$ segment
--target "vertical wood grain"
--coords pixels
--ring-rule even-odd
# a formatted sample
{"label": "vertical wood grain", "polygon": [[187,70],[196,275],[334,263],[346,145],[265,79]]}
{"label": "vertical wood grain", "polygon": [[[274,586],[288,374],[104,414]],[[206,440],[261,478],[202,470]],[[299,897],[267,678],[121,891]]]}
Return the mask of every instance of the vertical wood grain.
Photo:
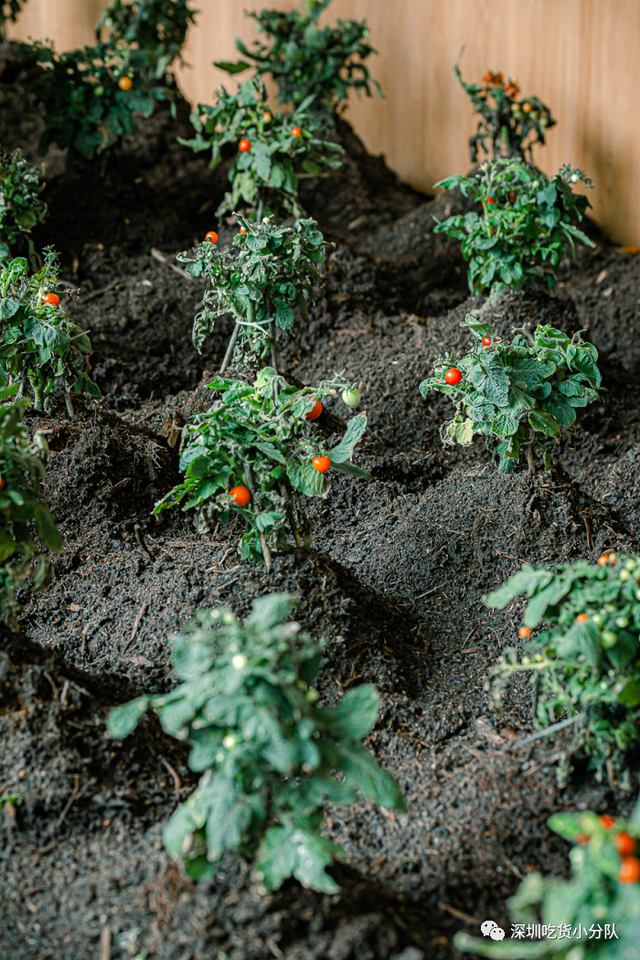
{"label": "vertical wood grain", "polygon": [[[634,0],[390,0],[334,0],[324,19],[348,18],[367,19],[378,55],[369,61],[385,92],[386,100],[352,97],[348,115],[372,152],[382,153],[403,178],[426,190],[446,174],[466,171],[469,165],[466,140],[475,127],[471,108],[451,69],[461,47],[465,46],[462,69],[465,78],[476,81],[490,68],[518,78],[523,94],[536,94],[549,104],[559,124],[550,131],[547,146],[537,151],[537,164],[550,173],[566,162],[583,167],[597,182],[590,195],[597,221],[620,243],[640,243],[640,2]],[[216,84],[236,82],[211,65],[215,59],[234,59],[236,36],[250,42],[255,35],[254,23],[243,15],[246,8],[273,7],[289,10],[295,0],[192,0],[200,11],[187,43],[185,59],[191,65],[180,70],[180,81],[189,100],[210,102]],[[29,0],[14,35],[52,38],[61,49],[92,42],[93,26],[106,0]]]}

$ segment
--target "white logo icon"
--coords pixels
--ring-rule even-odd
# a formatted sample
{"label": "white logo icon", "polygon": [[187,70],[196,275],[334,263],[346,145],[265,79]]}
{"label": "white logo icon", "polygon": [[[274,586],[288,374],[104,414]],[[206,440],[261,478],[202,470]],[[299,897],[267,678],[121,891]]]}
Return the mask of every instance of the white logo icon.
{"label": "white logo icon", "polygon": [[481,925],[481,931],[484,937],[488,936],[495,941],[501,941],[505,938],[505,933],[504,929],[499,927],[495,921],[491,920],[486,920]]}

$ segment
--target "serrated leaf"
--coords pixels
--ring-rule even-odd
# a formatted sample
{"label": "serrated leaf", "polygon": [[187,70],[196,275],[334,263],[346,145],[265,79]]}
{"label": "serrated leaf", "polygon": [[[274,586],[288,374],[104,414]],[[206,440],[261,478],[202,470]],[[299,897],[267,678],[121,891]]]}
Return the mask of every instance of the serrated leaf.
{"label": "serrated leaf", "polygon": [[335,893],[340,889],[335,881],[325,872],[325,868],[333,862],[334,857],[340,853],[340,849],[325,838],[293,826],[289,827],[269,827],[259,851],[256,866],[263,872],[265,885],[272,890],[278,889],[287,878],[294,876],[304,887],[327,893]]}
{"label": "serrated leaf", "polygon": [[107,729],[111,737],[115,739],[123,739],[133,731],[148,708],[150,700],[149,696],[142,696],[124,704],[113,708],[110,712],[107,723]]}
{"label": "serrated leaf", "polygon": [[367,418],[366,414],[362,413],[351,418],[348,422],[346,431],[343,438],[338,445],[330,450],[328,455],[332,463],[340,463],[350,460],[357,444],[366,430],[367,422]]}
{"label": "serrated leaf", "polygon": [[340,759],[340,768],[345,775],[346,781],[356,787],[364,795],[384,807],[397,809],[402,811],[406,810],[406,804],[397,781],[392,775],[383,770],[360,743],[351,742],[340,744],[337,751]]}

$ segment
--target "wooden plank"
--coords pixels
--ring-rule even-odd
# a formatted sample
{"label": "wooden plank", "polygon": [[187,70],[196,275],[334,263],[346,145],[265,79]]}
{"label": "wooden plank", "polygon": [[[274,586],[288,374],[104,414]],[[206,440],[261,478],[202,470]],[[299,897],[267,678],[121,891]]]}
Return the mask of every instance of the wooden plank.
{"label": "wooden plank", "polygon": [[[559,124],[550,131],[548,145],[537,152],[537,164],[550,173],[566,161],[584,168],[597,182],[591,196],[597,221],[620,243],[640,243],[640,41],[640,2],[634,0],[444,0],[334,0],[325,18],[367,18],[379,56],[370,58],[372,70],[383,86],[387,100],[353,98],[348,115],[372,152],[385,154],[389,163],[404,178],[425,190],[444,175],[468,169],[467,139],[475,126],[470,106],[452,72],[452,65],[464,45],[463,75],[477,80],[490,68],[518,78],[523,94],[536,94],[550,105]],[[201,12],[188,40],[185,58],[191,66],[180,70],[180,81],[189,100],[210,102],[217,83],[235,83],[211,65],[215,59],[234,59],[236,35],[249,42],[255,35],[254,24],[243,15],[246,8],[269,6],[290,9],[294,0],[245,0],[192,0]],[[61,49],[91,42],[93,26],[105,0],[28,0],[15,35],[52,38]]]}

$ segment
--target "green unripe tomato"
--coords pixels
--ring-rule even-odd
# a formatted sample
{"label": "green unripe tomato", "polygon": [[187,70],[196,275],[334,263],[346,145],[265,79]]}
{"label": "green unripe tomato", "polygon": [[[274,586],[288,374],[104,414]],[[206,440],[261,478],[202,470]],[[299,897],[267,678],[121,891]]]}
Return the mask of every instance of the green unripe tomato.
{"label": "green unripe tomato", "polygon": [[602,627],[604,623],[604,622],[603,618],[598,614],[596,614],[592,616],[592,620],[597,626]]}
{"label": "green unripe tomato", "polygon": [[605,648],[610,648],[616,645],[618,638],[617,634],[612,631],[603,631],[602,636],[602,643]]}
{"label": "green unripe tomato", "polygon": [[619,580],[624,583],[624,582],[628,581],[631,577],[631,573],[627,569],[623,569],[620,573],[619,576]]}
{"label": "green unripe tomato", "polygon": [[350,407],[354,407],[358,405],[361,399],[360,394],[355,388],[347,388],[342,393],[342,399],[345,404]]}
{"label": "green unripe tomato", "polygon": [[616,619],[616,624],[619,628],[624,629],[628,626],[629,622],[628,618],[624,616],[621,616]]}
{"label": "green unripe tomato", "polygon": [[617,612],[617,608],[616,605],[609,603],[610,604],[606,604],[604,608],[607,613],[613,613]]}
{"label": "green unripe tomato", "polygon": [[635,560],[631,559],[630,559],[626,561],[625,565],[625,569],[629,571],[634,571],[637,565]]}
{"label": "green unripe tomato", "polygon": [[229,734],[223,738],[222,743],[226,750],[230,750],[234,748],[237,743],[237,737],[233,734]]}
{"label": "green unripe tomato", "polygon": [[103,86],[99,84],[94,87],[94,95],[97,97],[102,97],[105,91]]}
{"label": "green unripe tomato", "polygon": [[530,658],[527,656],[526,656],[522,658],[522,661],[523,665],[529,665],[531,662]]}
{"label": "green unripe tomato", "polygon": [[309,689],[306,694],[306,698],[309,703],[315,703],[319,698],[319,693],[314,689]]}
{"label": "green unripe tomato", "polygon": [[579,182],[580,178],[579,175],[575,174],[573,174],[572,176],[571,174],[570,180],[572,183],[576,183]]}
{"label": "green unripe tomato", "polygon": [[640,602],[640,590],[637,590],[635,595],[637,600],[639,600]]}

